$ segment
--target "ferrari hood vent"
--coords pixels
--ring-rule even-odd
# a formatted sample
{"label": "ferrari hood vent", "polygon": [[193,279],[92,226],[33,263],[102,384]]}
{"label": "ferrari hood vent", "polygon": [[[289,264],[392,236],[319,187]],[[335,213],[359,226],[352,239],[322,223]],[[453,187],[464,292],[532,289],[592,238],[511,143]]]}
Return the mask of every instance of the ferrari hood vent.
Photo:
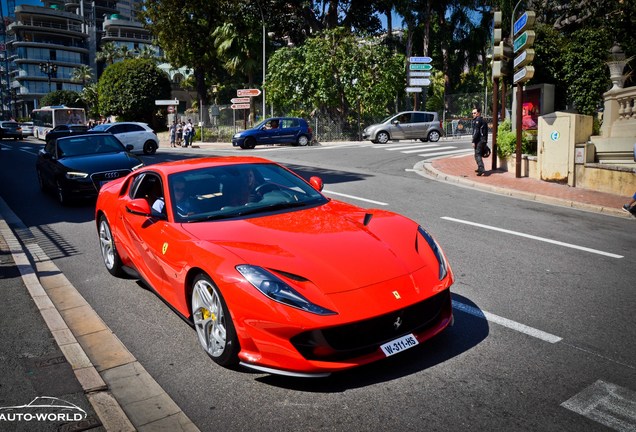
{"label": "ferrari hood vent", "polygon": [[366,213],[364,217],[364,221],[363,222],[364,226],[367,226],[370,222],[373,216],[374,215],[370,213]]}

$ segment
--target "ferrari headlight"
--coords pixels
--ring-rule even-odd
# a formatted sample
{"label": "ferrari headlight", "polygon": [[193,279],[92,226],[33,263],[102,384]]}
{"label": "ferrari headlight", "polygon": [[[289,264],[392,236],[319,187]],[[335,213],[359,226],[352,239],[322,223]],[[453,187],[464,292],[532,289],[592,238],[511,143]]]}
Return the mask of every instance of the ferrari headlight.
{"label": "ferrari headlight", "polygon": [[318,315],[334,315],[335,312],[312,303],[282,280],[275,275],[261,267],[248,265],[239,265],[236,268],[251,284],[267,297],[277,302]]}
{"label": "ferrari headlight", "polygon": [[439,280],[443,280],[447,274],[447,262],[440,246],[428,232],[423,228],[419,225],[418,231],[427,242],[430,247],[435,255],[438,261],[439,265]]}
{"label": "ferrari headlight", "polygon": [[67,179],[74,180],[79,179],[83,179],[88,177],[88,175],[87,173],[79,172],[67,172],[65,175]]}

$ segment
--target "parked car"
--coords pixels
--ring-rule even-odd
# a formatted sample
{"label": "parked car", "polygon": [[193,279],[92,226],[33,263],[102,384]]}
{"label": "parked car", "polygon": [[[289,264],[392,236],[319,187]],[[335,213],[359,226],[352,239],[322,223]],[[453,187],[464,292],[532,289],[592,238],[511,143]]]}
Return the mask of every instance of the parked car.
{"label": "parked car", "polygon": [[93,133],[61,137],[50,141],[39,152],[36,163],[36,171],[39,185],[42,192],[50,189],[54,190],[60,203],[64,205],[73,198],[82,197],[95,197],[100,189],[105,183],[127,175],[143,166],[143,161],[128,151],[131,147],[126,148],[114,135],[106,133]]}
{"label": "parked car", "polygon": [[22,130],[23,137],[24,136],[33,136],[33,122],[23,122],[19,124]]}
{"label": "parked car", "polygon": [[321,376],[377,361],[424,343],[453,323],[450,288],[455,278],[441,248],[429,233],[415,221],[389,211],[363,208],[325,197],[321,192],[324,182],[317,176],[307,181],[285,167],[265,159],[252,157],[218,157],[190,159],[154,164],[102,186],[96,205],[95,218],[100,250],[106,270],[116,277],[135,273],[160,295],[171,308],[192,323],[202,349],[219,365],[229,367],[239,365],[263,372],[294,376]]}
{"label": "parked car", "polygon": [[50,130],[45,136],[46,145],[58,138],[67,136],[71,135],[86,134],[88,130],[88,126],[81,124],[62,124],[64,125],[59,125]]}
{"label": "parked car", "polygon": [[311,142],[313,134],[311,128],[305,120],[301,118],[283,117],[267,118],[252,128],[238,133],[233,136],[232,141],[233,146],[238,146],[244,149],[253,149],[256,145],[271,144],[290,144],[302,146],[306,146]]}
{"label": "parked car", "polygon": [[148,124],[140,122],[117,122],[111,123],[98,124],[91,129],[93,131],[108,132],[114,135],[125,145],[132,145],[134,153],[154,154],[157,150],[159,146],[159,139],[154,131]]}
{"label": "parked car", "polygon": [[436,112],[408,111],[396,114],[386,118],[380,123],[371,125],[364,129],[362,136],[364,140],[369,140],[374,143],[379,143],[383,144],[391,140],[418,139],[424,142],[426,141],[437,142],[443,134],[443,128]]}
{"label": "parked car", "polygon": [[6,139],[23,140],[23,135],[22,130],[20,126],[17,122],[13,121],[0,121],[0,140]]}

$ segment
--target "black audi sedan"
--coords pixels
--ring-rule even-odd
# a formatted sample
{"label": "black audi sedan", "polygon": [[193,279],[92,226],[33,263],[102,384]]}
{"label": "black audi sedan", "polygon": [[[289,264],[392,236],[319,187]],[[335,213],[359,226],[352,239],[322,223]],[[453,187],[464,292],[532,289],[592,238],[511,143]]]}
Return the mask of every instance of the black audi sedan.
{"label": "black audi sedan", "polygon": [[93,133],[89,134],[62,137],[47,143],[43,149],[39,152],[36,163],[36,169],[39,185],[42,191],[49,189],[54,190],[61,204],[66,204],[73,198],[83,197],[88,198],[96,197],[101,186],[107,182],[124,176],[144,165],[143,160],[129,152],[132,146],[126,147],[114,136],[109,133]]}

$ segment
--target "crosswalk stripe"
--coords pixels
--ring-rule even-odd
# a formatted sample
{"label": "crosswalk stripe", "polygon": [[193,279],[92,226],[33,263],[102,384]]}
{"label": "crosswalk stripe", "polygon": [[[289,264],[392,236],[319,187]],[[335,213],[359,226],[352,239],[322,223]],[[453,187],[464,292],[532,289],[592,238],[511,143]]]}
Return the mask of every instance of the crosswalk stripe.
{"label": "crosswalk stripe", "polygon": [[447,155],[459,153],[464,153],[468,154],[474,151],[471,149],[461,149],[459,150],[441,152],[425,154],[420,154],[417,156],[428,157],[443,155]]}
{"label": "crosswalk stripe", "polygon": [[440,145],[438,144],[422,144],[420,145],[415,145],[396,147],[391,148],[387,148],[385,149],[391,151],[400,150],[404,150],[420,148],[438,147]]}
{"label": "crosswalk stripe", "polygon": [[438,147],[426,149],[420,149],[414,150],[404,151],[400,152],[406,154],[422,152],[427,152],[441,150],[455,149],[457,147],[453,146],[446,146],[444,147]]}

